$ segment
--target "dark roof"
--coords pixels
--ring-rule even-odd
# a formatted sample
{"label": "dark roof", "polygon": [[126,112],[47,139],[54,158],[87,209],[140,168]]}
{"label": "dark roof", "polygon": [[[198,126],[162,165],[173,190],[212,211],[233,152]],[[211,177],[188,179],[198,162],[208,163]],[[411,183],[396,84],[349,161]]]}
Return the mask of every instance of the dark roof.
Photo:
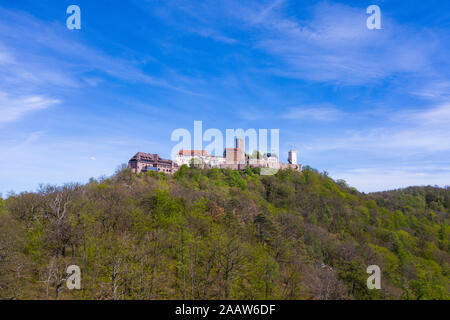
{"label": "dark roof", "polygon": [[154,162],[165,163],[171,164],[173,162],[172,161],[167,159],[163,159],[157,154],[151,154],[142,152],[138,152],[137,154],[130,159],[130,161],[149,162],[156,163]]}

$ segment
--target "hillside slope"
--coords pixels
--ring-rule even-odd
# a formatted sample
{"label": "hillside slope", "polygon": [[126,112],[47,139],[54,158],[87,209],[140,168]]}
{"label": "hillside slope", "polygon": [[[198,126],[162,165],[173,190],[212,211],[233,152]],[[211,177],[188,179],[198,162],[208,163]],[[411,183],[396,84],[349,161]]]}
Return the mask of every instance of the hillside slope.
{"label": "hillside slope", "polygon": [[[92,179],[88,185],[47,186],[35,193],[25,193],[0,201],[0,298],[5,299],[240,299],[449,299],[450,252],[449,233],[450,188],[415,188],[365,195],[308,167],[303,174],[288,170],[273,176],[260,176],[257,168],[241,172],[215,169],[205,170],[183,167],[173,176],[156,173],[134,175],[125,169],[110,178],[99,181]],[[67,265],[79,265],[82,271],[82,290],[68,291],[65,284]],[[382,273],[382,290],[368,290],[366,267],[374,264],[380,266]]]}

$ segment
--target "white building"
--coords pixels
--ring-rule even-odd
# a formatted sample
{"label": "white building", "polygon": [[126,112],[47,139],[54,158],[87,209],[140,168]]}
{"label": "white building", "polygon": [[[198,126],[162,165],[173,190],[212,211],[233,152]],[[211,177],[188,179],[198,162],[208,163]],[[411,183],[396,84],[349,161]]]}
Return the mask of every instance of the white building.
{"label": "white building", "polygon": [[209,165],[209,164],[211,160],[211,156],[204,150],[180,150],[176,157],[175,162],[178,166],[194,164],[197,165],[202,165],[204,164]]}
{"label": "white building", "polygon": [[209,160],[209,165],[214,168],[215,167],[220,167],[226,163],[226,159],[223,157],[221,157],[211,156]]}
{"label": "white building", "polygon": [[249,158],[248,161],[248,166],[251,167],[262,167],[275,169],[279,169],[280,167],[279,159],[275,155],[269,154],[265,154],[261,159],[253,158]]}
{"label": "white building", "polygon": [[279,169],[287,169],[289,168],[300,171],[302,170],[302,166],[297,164],[297,151],[290,150],[288,156],[288,164],[280,163],[277,155],[269,153],[265,154],[259,159],[254,156],[247,156],[245,153],[245,139],[236,139],[235,148],[225,148],[224,157],[216,156],[212,156],[204,150],[182,150],[178,153],[174,162],[179,167],[183,165],[192,165],[205,168],[219,168],[240,169],[244,169],[246,166],[256,168],[258,167],[278,170]]}

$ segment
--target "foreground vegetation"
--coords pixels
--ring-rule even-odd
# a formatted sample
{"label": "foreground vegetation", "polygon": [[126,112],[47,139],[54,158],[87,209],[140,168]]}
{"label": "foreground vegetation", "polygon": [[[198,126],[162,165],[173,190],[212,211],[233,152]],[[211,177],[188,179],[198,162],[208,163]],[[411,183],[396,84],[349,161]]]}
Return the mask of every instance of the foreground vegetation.
{"label": "foreground vegetation", "polygon": [[[450,252],[449,226],[450,188],[419,187],[366,195],[308,167],[303,174],[288,170],[278,172],[276,176],[260,176],[257,169],[242,171],[212,169],[206,170],[183,167],[173,176],[157,173],[135,175],[125,169],[108,179],[94,180],[85,185],[45,186],[35,193],[21,193],[0,201],[0,299],[449,299]],[[82,289],[69,291],[66,286],[66,267],[74,264],[80,266],[82,273]],[[368,290],[366,267],[374,264],[380,266],[382,273],[382,290]]]}

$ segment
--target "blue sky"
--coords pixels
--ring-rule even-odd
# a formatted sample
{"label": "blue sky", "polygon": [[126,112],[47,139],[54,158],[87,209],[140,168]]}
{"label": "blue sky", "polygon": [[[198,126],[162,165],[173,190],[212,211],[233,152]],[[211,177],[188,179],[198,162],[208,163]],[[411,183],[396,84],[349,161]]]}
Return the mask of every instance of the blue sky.
{"label": "blue sky", "polygon": [[[202,120],[204,128],[280,129],[280,154],[284,162],[289,148],[297,149],[301,161],[367,192],[416,185],[450,185],[450,3],[435,0],[423,1],[220,1],[88,1],[2,0],[0,6],[0,193],[19,192],[36,189],[40,183],[86,182],[89,178],[113,174],[117,167],[139,151],[157,153],[167,158],[176,142],[169,141],[172,131],[178,128],[193,130],[193,120]],[[82,30],[68,30],[66,8],[74,3],[81,8]],[[368,30],[366,8],[374,3],[381,8],[382,30]]]}

